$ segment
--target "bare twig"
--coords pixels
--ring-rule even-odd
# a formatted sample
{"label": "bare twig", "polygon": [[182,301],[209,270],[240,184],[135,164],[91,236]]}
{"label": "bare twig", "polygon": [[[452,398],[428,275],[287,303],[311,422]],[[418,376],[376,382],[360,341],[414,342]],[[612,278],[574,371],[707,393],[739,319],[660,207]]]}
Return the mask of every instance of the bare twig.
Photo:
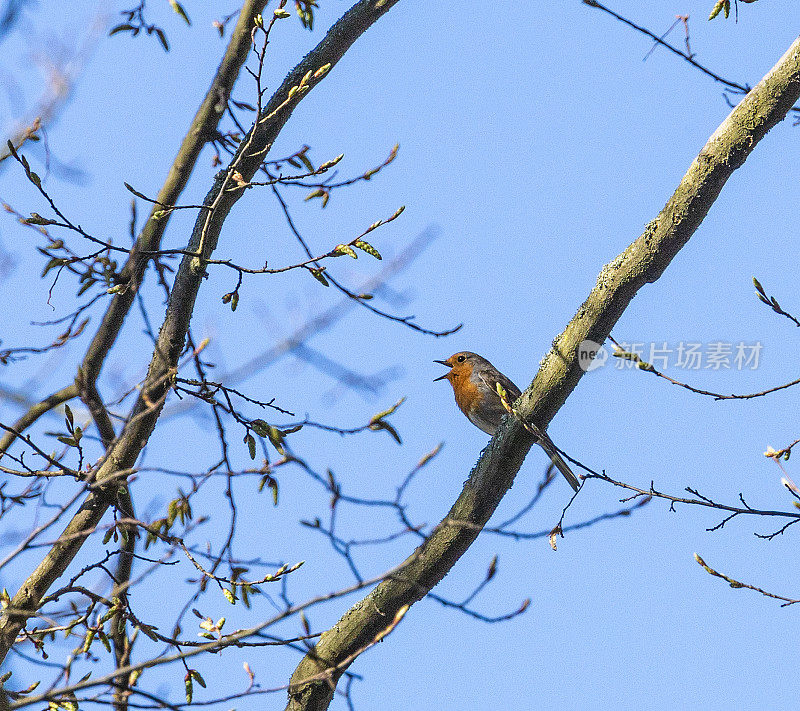
{"label": "bare twig", "polygon": [[733,579],[728,576],[713,569],[696,553],[694,555],[696,562],[707,571],[711,575],[722,579],[729,583],[732,588],[749,589],[758,592],[764,596],[783,601],[782,608],[800,602],[800,599],[794,599],[772,593],[760,588],[747,583],[743,583]]}

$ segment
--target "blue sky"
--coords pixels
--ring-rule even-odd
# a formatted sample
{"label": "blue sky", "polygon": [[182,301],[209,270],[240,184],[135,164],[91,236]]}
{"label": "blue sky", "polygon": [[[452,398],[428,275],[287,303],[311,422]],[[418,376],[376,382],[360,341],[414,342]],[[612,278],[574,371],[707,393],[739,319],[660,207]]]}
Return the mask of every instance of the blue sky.
{"label": "blue sky", "polygon": [[[569,2],[436,4],[402,0],[352,48],[327,79],[303,101],[272,150],[277,157],[308,143],[317,162],[345,153],[340,174],[349,177],[380,163],[399,142],[398,160],[373,180],[334,194],[326,210],[293,194],[293,215],[317,251],[326,250],[406,205],[403,217],[373,234],[372,242],[388,259],[428,228],[439,236],[405,272],[393,279],[382,305],[431,328],[464,327],[448,339],[433,339],[357,310],[308,344],[355,372],[390,375],[376,394],[348,389],[299,358],[288,357],[237,386],[323,423],[356,426],[401,397],[408,399],[391,419],[405,440],[401,448],[382,432],[350,439],[303,430],[291,442],[317,468],[331,467],[350,493],[389,498],[406,472],[440,441],[444,450],[413,482],[407,496],[413,520],[433,524],[446,513],[488,438],[459,414],[433,360],[467,349],[483,354],[524,389],[535,374],[539,361],[594,285],[597,273],[653,220],[706,140],[729,112],[719,85],[661,48],[651,54],[647,39],[576,0]],[[797,696],[789,669],[798,661],[791,625],[798,611],[711,577],[693,561],[695,551],[717,570],[777,593],[799,597],[794,529],[768,543],[752,535],[774,531],[768,521],[736,519],[717,532],[720,514],[654,502],[630,516],[567,535],[553,552],[545,539],[523,542],[482,535],[435,592],[459,600],[481,580],[492,556],[499,555],[499,574],[473,605],[484,614],[503,614],[531,597],[530,610],[513,621],[490,626],[428,600],[415,605],[392,636],[354,663],[356,709],[607,708],[787,708]],[[86,230],[127,245],[130,198],[123,181],[150,195],[156,192],[225,47],[210,23],[235,9],[231,2],[185,3],[193,27],[151,0],[153,19],[166,28],[173,50],[164,54],[154,38],[92,35],[94,21],[113,23],[124,5],[81,3],[65,19],[58,3],[41,0],[2,46],[0,116],[4,132],[28,113],[43,85],[37,57],[84,41],[90,48],[69,101],[47,133],[52,154],[84,177],[51,170],[47,188]],[[789,118],[771,132],[729,182],[699,230],[659,281],[641,290],[613,332],[621,343],[762,343],[757,370],[666,369],[676,379],[722,392],[755,392],[796,378],[794,326],[756,301],[751,280],[755,275],[787,310],[797,312],[798,129]],[[777,466],[761,454],[797,439],[796,390],[749,401],[713,402],[612,362],[585,377],[550,426],[550,435],[566,453],[616,478],[680,495],[688,485],[724,503],[736,504],[740,493],[754,508],[792,508]],[[339,299],[303,273],[246,279],[235,315],[220,301],[236,278],[222,269],[213,271],[201,291],[192,327],[221,373],[236,368]],[[660,34],[681,14],[690,14],[691,46],[700,62],[736,82],[755,84],[796,37],[800,8],[789,0],[739,5],[739,19],[705,21],[713,2],[617,2],[611,8]],[[349,572],[320,536],[297,523],[327,513],[327,495],[297,469],[280,474],[281,502],[274,510],[250,479],[241,483],[241,521],[253,531],[237,542],[237,554],[281,562],[307,561],[290,583],[296,601],[349,584]],[[57,332],[28,324],[68,312],[72,286],[59,282],[51,309],[33,234],[0,220],[0,250],[10,258],[0,283],[7,305],[0,318],[4,347],[48,340]],[[255,266],[290,263],[300,256],[270,195],[251,190],[227,220],[217,255]],[[197,412],[169,420],[153,435],[144,464],[202,470],[216,455],[213,421]],[[298,658],[294,653],[253,651],[196,662],[208,682],[246,687],[245,659],[264,688],[285,683]],[[40,356],[0,370],[1,385],[41,396],[62,385],[85,345],[77,342],[55,356]],[[275,31],[268,80],[273,87],[349,5],[323,0],[313,34],[289,19]],[[104,369],[103,391],[109,399],[144,374],[150,356],[137,312]],[[164,597],[163,588],[194,574],[185,560],[180,572],[163,571],[133,603],[168,624],[181,593]],[[567,525],[619,508],[622,491],[591,480],[566,515]],[[542,476],[547,459],[533,450],[497,514],[499,522],[525,503]],[[156,515],[182,482],[143,472],[134,487],[141,515]],[[527,532],[554,527],[571,492],[560,479],[519,526]],[[6,163],[0,172],[0,197],[25,213],[45,208],[15,167]],[[265,599],[247,613],[217,595],[203,600],[202,610],[215,619],[227,614],[230,628],[255,623],[273,609]],[[356,555],[366,575],[378,574],[409,553],[415,542],[408,537]],[[344,535],[360,538],[393,529],[392,518],[349,508],[340,523]],[[351,285],[367,279],[382,266],[365,255],[330,267]],[[215,173],[206,151],[181,202],[201,201]],[[151,672],[150,686],[181,698],[183,672],[176,667]],[[356,597],[308,613],[314,630],[331,626]],[[221,485],[208,487],[195,503],[195,513],[217,513],[223,495]],[[193,218],[172,219],[165,247],[183,247]],[[11,590],[36,560],[32,555],[1,576]],[[283,695],[236,701],[236,708],[282,707]],[[154,324],[164,315],[160,294],[151,282],[146,300]],[[242,76],[234,98],[253,103],[252,82]],[[194,543],[218,539],[218,529],[196,531]],[[0,421],[12,421],[20,410],[3,401]],[[21,684],[36,674],[15,661]],[[249,462],[244,446],[233,456],[242,468]],[[27,152],[41,174],[42,150]],[[669,38],[682,45],[680,27]]]}

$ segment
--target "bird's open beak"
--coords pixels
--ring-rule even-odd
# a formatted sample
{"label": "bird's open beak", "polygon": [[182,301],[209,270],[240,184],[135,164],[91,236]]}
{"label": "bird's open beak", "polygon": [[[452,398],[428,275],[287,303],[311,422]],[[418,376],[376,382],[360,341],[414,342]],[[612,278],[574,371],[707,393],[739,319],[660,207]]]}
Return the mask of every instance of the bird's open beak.
{"label": "bird's open beak", "polygon": [[[448,362],[440,360],[434,360],[433,362],[447,366],[448,368],[452,368]],[[449,372],[441,376],[434,379],[434,382],[444,379],[449,375]]]}

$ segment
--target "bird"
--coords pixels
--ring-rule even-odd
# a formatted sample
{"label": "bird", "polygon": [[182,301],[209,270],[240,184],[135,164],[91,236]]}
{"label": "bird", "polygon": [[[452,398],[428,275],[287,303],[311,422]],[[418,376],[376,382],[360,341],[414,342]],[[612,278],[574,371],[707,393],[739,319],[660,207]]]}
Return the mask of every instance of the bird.
{"label": "bird", "polygon": [[[508,402],[512,403],[521,395],[521,391],[512,381],[493,366],[488,360],[477,354],[467,351],[463,351],[454,354],[445,360],[434,360],[434,362],[451,368],[448,372],[433,381],[447,379],[452,387],[458,407],[475,426],[490,435],[494,435],[506,410],[498,390],[498,385],[505,391]],[[561,456],[549,436],[533,423],[522,423],[537,438],[537,442],[549,456],[553,464],[563,475],[576,493],[582,484]]]}

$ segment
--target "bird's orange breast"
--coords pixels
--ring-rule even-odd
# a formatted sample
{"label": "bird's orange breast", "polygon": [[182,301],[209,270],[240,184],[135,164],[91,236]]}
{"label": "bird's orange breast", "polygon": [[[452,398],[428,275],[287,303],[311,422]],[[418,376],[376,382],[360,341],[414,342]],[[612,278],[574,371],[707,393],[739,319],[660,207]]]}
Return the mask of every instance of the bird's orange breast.
{"label": "bird's orange breast", "polygon": [[447,376],[453,388],[456,402],[461,411],[468,416],[473,409],[477,407],[482,397],[480,389],[473,381],[469,372],[454,370]]}

